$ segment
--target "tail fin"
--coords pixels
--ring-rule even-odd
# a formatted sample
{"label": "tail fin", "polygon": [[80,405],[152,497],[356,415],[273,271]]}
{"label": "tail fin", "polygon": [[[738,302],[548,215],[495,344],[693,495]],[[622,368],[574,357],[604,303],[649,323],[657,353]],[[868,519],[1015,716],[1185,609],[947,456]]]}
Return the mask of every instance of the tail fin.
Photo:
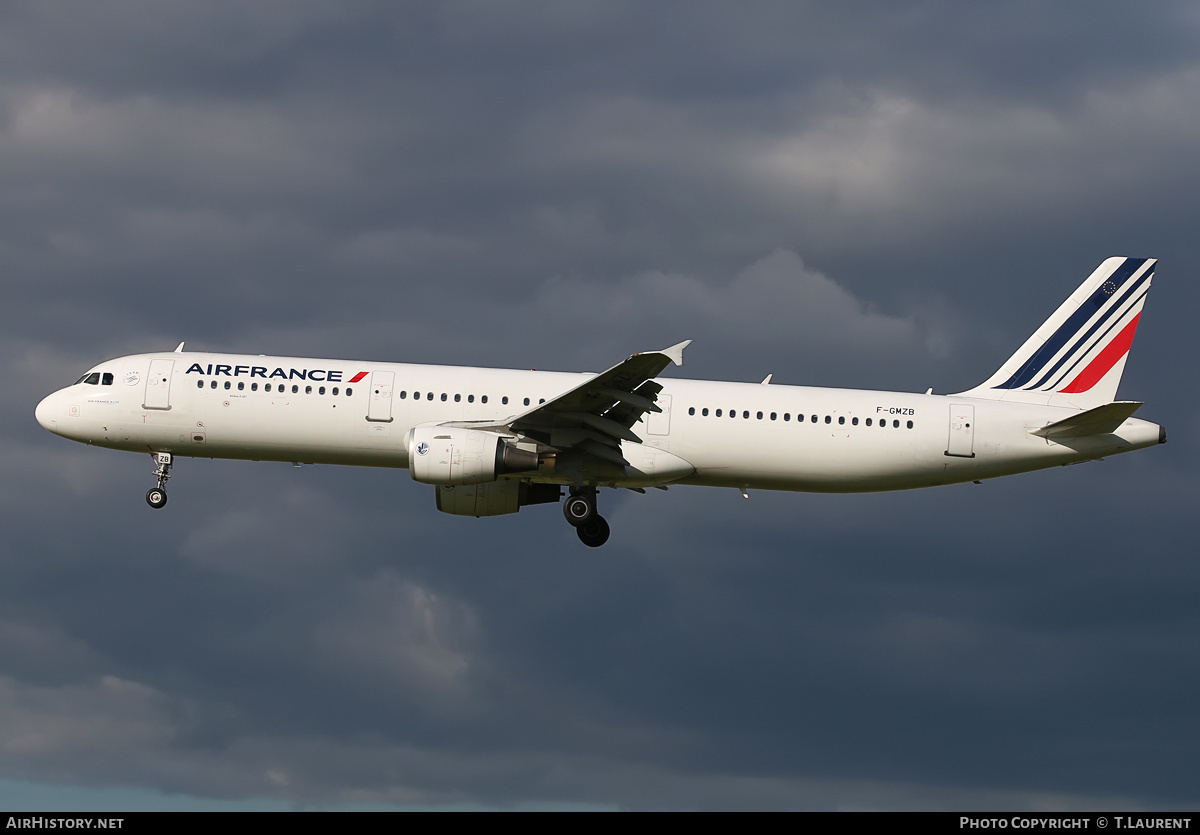
{"label": "tail fin", "polygon": [[1072,405],[1085,410],[1113,402],[1153,275],[1156,259],[1114,257],[1105,260],[1036,332],[983,384],[960,395],[983,398],[1058,405]]}

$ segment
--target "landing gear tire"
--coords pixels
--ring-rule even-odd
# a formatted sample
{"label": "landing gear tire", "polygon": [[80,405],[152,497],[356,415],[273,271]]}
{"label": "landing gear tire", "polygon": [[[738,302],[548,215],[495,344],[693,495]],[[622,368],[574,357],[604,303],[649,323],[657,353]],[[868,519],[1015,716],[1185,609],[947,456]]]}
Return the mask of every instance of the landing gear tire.
{"label": "landing gear tire", "polygon": [[170,471],[173,464],[173,454],[164,452],[156,452],[151,454],[157,468],[152,473],[156,478],[157,486],[149,490],[146,494],[147,503],[153,508],[158,509],[163,507],[167,502],[167,494],[165,490],[165,485],[170,476]]}
{"label": "landing gear tire", "polygon": [[569,524],[579,529],[597,516],[595,499],[594,494],[573,494],[569,496],[563,506],[564,515]]}
{"label": "landing gear tire", "polygon": [[608,541],[610,534],[610,527],[604,518],[595,514],[587,522],[577,527],[577,534],[582,542],[589,547],[599,547]]}

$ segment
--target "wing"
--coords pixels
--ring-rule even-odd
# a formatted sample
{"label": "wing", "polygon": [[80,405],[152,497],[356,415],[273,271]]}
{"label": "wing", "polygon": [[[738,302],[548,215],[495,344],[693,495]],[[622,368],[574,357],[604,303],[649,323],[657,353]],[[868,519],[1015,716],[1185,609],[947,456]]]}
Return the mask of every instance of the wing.
{"label": "wing", "polygon": [[692,340],[688,340],[660,351],[634,354],[622,362],[552,399],[515,416],[502,424],[487,425],[471,424],[472,428],[512,432],[536,442],[548,451],[576,453],[622,468],[629,464],[620,451],[621,442],[643,443],[632,428],[646,413],[662,411],[654,402],[663,387],[652,380],[672,363],[682,366],[682,353]]}

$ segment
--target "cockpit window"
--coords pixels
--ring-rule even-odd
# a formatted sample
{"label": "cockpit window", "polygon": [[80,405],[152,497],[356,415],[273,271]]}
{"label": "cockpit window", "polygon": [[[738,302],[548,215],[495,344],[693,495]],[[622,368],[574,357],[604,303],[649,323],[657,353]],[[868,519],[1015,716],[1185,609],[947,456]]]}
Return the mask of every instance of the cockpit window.
{"label": "cockpit window", "polygon": [[85,377],[82,381],[83,383],[91,385],[95,385],[99,384],[100,378],[100,372],[93,372]]}
{"label": "cockpit window", "polygon": [[87,372],[85,374],[75,381],[74,385],[78,385],[84,383],[88,376]]}
{"label": "cockpit window", "polygon": [[102,385],[109,386],[113,385],[114,375],[110,372],[105,372],[102,376]]}

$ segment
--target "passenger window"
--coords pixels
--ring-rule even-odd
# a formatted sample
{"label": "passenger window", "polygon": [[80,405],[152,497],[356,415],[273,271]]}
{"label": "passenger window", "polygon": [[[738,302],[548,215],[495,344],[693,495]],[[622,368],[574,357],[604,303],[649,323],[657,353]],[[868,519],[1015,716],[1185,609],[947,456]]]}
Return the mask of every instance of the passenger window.
{"label": "passenger window", "polygon": [[268,383],[264,385],[264,391],[267,392],[271,392],[272,390],[272,384]]}
{"label": "passenger window", "polygon": [[440,400],[443,402],[447,402],[447,394],[443,392],[440,396]]}
{"label": "passenger window", "polygon": [[481,395],[481,403],[485,404],[489,401],[487,395],[483,395],[482,397]]}
{"label": "passenger window", "polygon": [[717,417],[721,417],[722,415],[722,410],[720,409],[716,409],[715,412],[715,416]]}
{"label": "passenger window", "polygon": [[434,393],[432,392],[427,392],[426,395],[426,400],[431,402],[434,398]]}
{"label": "passenger window", "polygon": [[509,401],[509,399],[507,396],[503,396],[502,399],[502,404],[507,405]]}
{"label": "passenger window", "polygon": [[860,420],[856,417],[855,416],[852,420],[852,425],[858,426],[859,421]]}
{"label": "passenger window", "polygon": [[763,419],[763,412],[759,411],[756,414],[756,419],[760,420]]}
{"label": "passenger window", "polygon": [[839,416],[838,421],[839,425],[844,425],[845,423],[845,417],[843,416]]}
{"label": "passenger window", "polygon": [[898,420],[893,420],[893,428],[899,428],[899,424],[900,425]]}
{"label": "passenger window", "polygon": [[348,396],[352,396],[352,392],[353,392],[352,388],[348,387],[347,387],[345,391],[345,395]]}
{"label": "passenger window", "polygon": [[332,390],[332,395],[337,396],[339,393],[339,388],[335,386]]}
{"label": "passenger window", "polygon": [[784,413],[784,421],[786,422],[790,421],[790,413]]}
{"label": "passenger window", "polygon": [[523,403],[526,407],[530,405],[530,400],[527,396],[525,399],[524,397]]}
{"label": "passenger window", "polygon": [[218,384],[216,380],[212,380],[211,383],[211,389],[216,389]]}
{"label": "passenger window", "polygon": [[744,410],[742,414],[743,418],[745,419],[749,419],[750,415],[749,411],[748,410]]}
{"label": "passenger window", "polygon": [[326,391],[325,387],[321,386],[320,388],[319,386],[318,392],[320,395],[324,395]]}
{"label": "passenger window", "polygon": [[305,387],[305,393],[307,394],[311,394],[312,392],[312,387],[313,386],[309,385]]}
{"label": "passenger window", "polygon": [[298,393],[299,389],[297,384],[293,384],[291,388],[292,393]]}
{"label": "passenger window", "polygon": [[238,390],[240,391],[244,390],[244,382],[240,381],[238,383]]}
{"label": "passenger window", "polygon": [[913,421],[909,420],[908,422],[907,420],[907,428],[912,430],[913,426]]}
{"label": "passenger window", "polygon": [[224,389],[226,390],[230,390],[231,388],[231,382],[229,381],[225,381],[224,384]]}
{"label": "passenger window", "polygon": [[112,386],[114,378],[112,372],[104,372],[102,379],[102,384],[106,386]]}
{"label": "passenger window", "polygon": [[539,404],[543,404],[545,403],[545,399],[543,398],[541,399],[539,399]]}
{"label": "passenger window", "polygon": [[254,381],[251,385],[251,390],[253,391],[257,391],[258,389],[258,384]]}
{"label": "passenger window", "polygon": [[[406,399],[407,395],[407,391],[401,391],[399,396],[401,400]],[[334,393],[335,395],[337,392],[335,388]]]}
{"label": "passenger window", "polygon": [[824,420],[826,424],[830,424],[832,421],[831,416],[827,415],[826,415]]}
{"label": "passenger window", "polygon": [[414,400],[420,400],[421,396],[420,392],[415,390],[414,395]]}
{"label": "passenger window", "polygon": [[204,380],[198,380],[197,383],[197,387],[202,389],[204,384]]}
{"label": "passenger window", "polygon": [[773,421],[777,419],[777,416],[775,412],[770,413],[770,419]]}
{"label": "passenger window", "polygon": [[872,426],[872,419],[868,417],[865,421],[865,425],[869,427]]}
{"label": "passenger window", "polygon": [[818,415],[815,414],[811,416],[811,422],[815,424],[816,423],[818,422]]}
{"label": "passenger window", "polygon": [[708,416],[709,412],[708,408],[702,408],[702,416]]}

